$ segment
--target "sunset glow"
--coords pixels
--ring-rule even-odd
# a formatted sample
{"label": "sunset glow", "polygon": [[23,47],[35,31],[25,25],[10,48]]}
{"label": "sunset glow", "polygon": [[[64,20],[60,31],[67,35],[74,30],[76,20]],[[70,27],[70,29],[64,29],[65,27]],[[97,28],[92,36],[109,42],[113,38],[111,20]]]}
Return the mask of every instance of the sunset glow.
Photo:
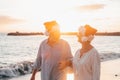
{"label": "sunset glow", "polygon": [[67,74],[67,80],[74,80],[74,75],[72,74]]}
{"label": "sunset glow", "polygon": [[82,25],[89,24],[94,27],[97,28],[99,32],[115,32],[115,31],[119,32],[120,30],[120,14],[120,4],[119,6],[120,1],[118,0],[77,0],[43,0],[45,1],[37,0],[0,0],[0,32],[21,31],[19,32],[37,32],[41,31],[44,32],[44,28],[43,23],[46,21],[55,20],[59,23],[61,27],[60,27],[62,32],[72,32],[77,31],[78,27]]}

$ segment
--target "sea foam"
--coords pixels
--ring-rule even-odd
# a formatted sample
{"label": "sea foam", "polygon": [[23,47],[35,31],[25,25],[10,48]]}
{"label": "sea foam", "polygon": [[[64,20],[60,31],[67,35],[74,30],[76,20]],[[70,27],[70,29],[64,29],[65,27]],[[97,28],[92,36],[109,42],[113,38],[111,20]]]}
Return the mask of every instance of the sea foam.
{"label": "sea foam", "polygon": [[10,66],[2,67],[0,69],[0,78],[6,78],[18,76],[27,74],[32,72],[33,64],[33,62],[24,61],[26,62],[22,62],[17,64],[11,64]]}

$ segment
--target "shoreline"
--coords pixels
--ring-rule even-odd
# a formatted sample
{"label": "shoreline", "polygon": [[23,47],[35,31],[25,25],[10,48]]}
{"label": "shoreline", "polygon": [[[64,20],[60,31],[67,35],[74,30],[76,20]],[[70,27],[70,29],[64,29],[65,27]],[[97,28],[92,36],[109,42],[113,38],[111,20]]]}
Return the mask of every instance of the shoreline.
{"label": "shoreline", "polygon": [[[29,35],[27,36],[32,35],[44,35],[44,33],[42,32],[28,32],[30,33],[26,32],[11,32],[6,34],[9,36],[25,36]],[[120,32],[98,32],[94,35],[99,36],[120,36]],[[61,35],[76,35],[78,33],[76,32],[61,32]]]}
{"label": "shoreline", "polygon": [[[119,80],[120,79],[120,70],[119,67],[120,67],[120,58],[119,59],[109,60],[109,61],[104,61],[104,62],[101,62],[101,76],[100,76],[100,80]],[[23,76],[15,77],[15,78],[8,79],[8,80],[30,80],[31,74],[28,74]],[[40,80],[40,72],[37,73],[37,75],[36,75],[36,80]],[[7,80],[6,78],[5,80]],[[4,79],[3,79],[4,80]]]}

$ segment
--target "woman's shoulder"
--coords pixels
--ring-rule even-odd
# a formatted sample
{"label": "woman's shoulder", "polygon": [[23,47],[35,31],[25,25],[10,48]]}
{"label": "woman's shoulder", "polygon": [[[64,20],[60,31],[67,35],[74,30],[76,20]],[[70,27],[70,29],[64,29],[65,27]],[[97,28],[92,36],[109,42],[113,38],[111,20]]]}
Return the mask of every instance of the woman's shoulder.
{"label": "woman's shoulder", "polygon": [[99,56],[99,53],[97,49],[93,47],[91,51],[93,55]]}
{"label": "woman's shoulder", "polygon": [[80,53],[80,49],[79,49],[75,52],[75,56],[79,54]]}
{"label": "woman's shoulder", "polygon": [[94,47],[93,46],[92,51],[98,53],[97,49]]}

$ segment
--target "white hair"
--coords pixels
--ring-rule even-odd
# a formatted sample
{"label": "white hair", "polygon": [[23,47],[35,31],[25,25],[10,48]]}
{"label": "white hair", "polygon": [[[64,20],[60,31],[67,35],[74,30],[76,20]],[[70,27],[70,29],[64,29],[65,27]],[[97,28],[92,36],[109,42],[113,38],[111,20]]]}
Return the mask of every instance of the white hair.
{"label": "white hair", "polygon": [[94,35],[85,36],[86,28],[83,27],[85,26],[81,26],[80,28],[79,26],[78,32],[81,33],[82,33],[81,41],[83,42],[90,41],[90,42],[94,39]]}
{"label": "white hair", "polygon": [[[55,31],[59,31],[60,29],[58,25],[56,25],[52,27],[50,31],[55,32]],[[46,32],[45,30],[44,35],[49,36],[50,33],[47,31]]]}

